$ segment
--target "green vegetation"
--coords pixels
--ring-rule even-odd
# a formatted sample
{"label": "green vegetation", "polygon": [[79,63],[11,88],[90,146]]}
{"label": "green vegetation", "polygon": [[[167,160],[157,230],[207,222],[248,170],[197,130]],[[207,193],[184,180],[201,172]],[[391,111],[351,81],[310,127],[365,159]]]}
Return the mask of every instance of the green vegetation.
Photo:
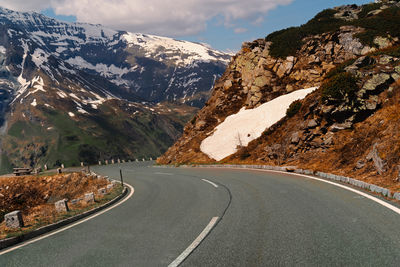
{"label": "green vegetation", "polygon": [[329,79],[332,78],[337,75],[341,73],[345,72],[345,68],[351,65],[355,62],[356,59],[350,59],[337,66],[331,70],[327,73],[324,75],[325,79]]}
{"label": "green vegetation", "polygon": [[292,102],[286,112],[286,116],[290,118],[297,114],[299,111],[302,105],[301,101],[299,100],[295,100],[297,101]]}
{"label": "green vegetation", "polygon": [[336,11],[332,9],[328,9],[321,12],[308,22],[305,24],[298,27],[292,27],[269,34],[266,38],[267,41],[271,41],[270,54],[275,57],[281,58],[285,58],[290,55],[294,55],[301,47],[304,44],[303,39],[306,37],[329,32],[337,31],[340,27],[345,25],[361,27],[367,30],[366,31],[355,36],[364,44],[374,46],[373,40],[377,36],[387,37],[389,34],[392,38],[396,37],[400,38],[400,14],[400,7],[393,7],[386,9],[375,15],[371,16],[367,16],[370,11],[378,9],[381,4],[373,3],[362,6],[362,11],[358,14],[359,18],[355,20],[348,21],[335,18],[334,15]]}
{"label": "green vegetation", "polygon": [[1,173],[10,173],[13,164],[17,166],[28,166],[37,167],[46,164],[50,168],[59,167],[62,163],[66,167],[79,166],[81,161],[87,164],[96,164],[98,160],[122,159],[126,160],[145,157],[156,157],[165,152],[174,141],[174,137],[178,135],[183,129],[183,125],[192,118],[195,109],[189,109],[183,113],[175,112],[160,115],[142,110],[134,116],[125,112],[121,107],[114,105],[102,105],[97,112],[87,116],[81,116],[73,119],[67,113],[47,108],[43,106],[39,107],[38,117],[42,118],[42,123],[22,121],[18,121],[11,124],[8,133],[4,138],[2,143],[4,154]]}
{"label": "green vegetation", "polygon": [[352,74],[344,72],[345,73],[340,73],[336,75],[329,79],[321,85],[322,99],[324,101],[329,100],[333,100],[342,101],[348,99],[352,100],[356,97],[356,93],[359,89],[356,82],[357,80]]}
{"label": "green vegetation", "polygon": [[372,55],[388,55],[394,57],[400,57],[400,46],[393,46],[395,47],[386,48],[388,49],[379,50],[371,54]]}
{"label": "green vegetation", "polygon": [[303,38],[314,35],[337,30],[342,26],[345,25],[345,21],[338,19],[334,18],[335,10],[331,9],[327,9],[319,13],[315,17],[305,24],[298,27],[293,27],[282,30],[272,33],[266,37],[266,40],[272,42],[270,49],[270,54],[275,57],[284,58],[290,55],[294,55],[301,47],[303,44]]}

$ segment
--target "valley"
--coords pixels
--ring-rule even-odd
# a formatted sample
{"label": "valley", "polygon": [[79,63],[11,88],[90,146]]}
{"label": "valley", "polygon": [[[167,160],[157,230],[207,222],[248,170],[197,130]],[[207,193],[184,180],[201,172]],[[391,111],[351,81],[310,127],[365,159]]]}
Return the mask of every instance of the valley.
{"label": "valley", "polygon": [[0,122],[2,126],[0,172],[7,173],[14,166],[38,167],[76,166],[83,162],[91,164],[113,158],[135,159],[160,156],[180,136],[184,125],[205,102],[215,81],[222,73],[231,56],[212,49],[202,44],[151,35],[112,30],[99,25],[61,22],[34,12],[22,13],[0,8]]}

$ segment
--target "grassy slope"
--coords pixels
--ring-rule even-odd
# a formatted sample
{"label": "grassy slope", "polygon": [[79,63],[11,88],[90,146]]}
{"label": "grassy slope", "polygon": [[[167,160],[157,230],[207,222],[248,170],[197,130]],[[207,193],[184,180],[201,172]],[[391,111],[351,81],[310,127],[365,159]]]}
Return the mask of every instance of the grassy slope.
{"label": "grassy slope", "polygon": [[66,166],[78,166],[80,162],[91,163],[97,163],[97,161],[114,158],[131,159],[146,157],[156,157],[165,151],[176,139],[182,130],[185,123],[193,116],[195,109],[187,109],[186,113],[172,112],[165,114],[157,114],[144,110],[134,115],[124,109],[116,103],[111,103],[100,106],[98,113],[88,116],[76,115],[80,119],[72,118],[64,112],[38,106],[39,113],[37,116],[43,118],[42,122],[33,122],[20,119],[11,123],[8,134],[3,140],[3,151],[7,151],[7,155],[3,155],[3,173],[8,172],[12,166],[37,166],[46,164],[50,167],[58,166],[62,163]]}

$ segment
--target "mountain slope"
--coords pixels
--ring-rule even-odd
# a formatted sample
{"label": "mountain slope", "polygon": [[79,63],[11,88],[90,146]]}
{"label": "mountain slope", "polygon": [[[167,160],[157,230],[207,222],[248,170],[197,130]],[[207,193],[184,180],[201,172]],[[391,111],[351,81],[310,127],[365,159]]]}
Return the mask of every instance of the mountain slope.
{"label": "mountain slope", "polygon": [[61,22],[36,13],[22,13],[0,8],[0,121],[2,125],[2,169],[8,169],[12,166],[27,165],[38,166],[46,163],[50,166],[77,164],[82,161],[91,163],[115,157],[134,158],[160,155],[180,135],[183,125],[204,102],[214,82],[224,69],[230,56],[203,45],[169,38],[111,30],[98,25]]}
{"label": "mountain slope", "polygon": [[[398,99],[400,71],[399,28],[394,26],[400,24],[400,4],[396,1],[386,1],[362,6],[350,5],[323,11],[308,23],[299,27],[282,30],[250,43],[245,43],[214,88],[212,95],[202,110],[185,126],[183,136],[157,161],[162,164],[226,162],[281,165],[289,164],[310,169],[347,175],[351,172],[362,178],[387,186],[397,187],[393,180],[398,181],[400,157],[397,145],[399,121],[397,116],[400,109]],[[240,124],[227,130],[226,125],[245,112],[256,115],[259,108],[295,91],[312,87],[319,88],[288,107],[287,114],[261,114],[269,120],[277,121],[274,125],[265,127],[261,135],[254,134],[258,123]],[[218,135],[223,126],[226,138],[219,138],[219,145],[233,148],[229,153],[220,155],[209,149],[210,140]],[[255,115],[250,119],[256,121],[264,117]]]}

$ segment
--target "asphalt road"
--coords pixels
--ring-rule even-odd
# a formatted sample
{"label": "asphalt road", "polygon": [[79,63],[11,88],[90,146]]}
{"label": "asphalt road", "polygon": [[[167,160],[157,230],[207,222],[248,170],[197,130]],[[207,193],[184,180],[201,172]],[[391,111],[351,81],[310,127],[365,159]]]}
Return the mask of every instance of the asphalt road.
{"label": "asphalt road", "polygon": [[[247,170],[177,168],[160,168],[148,166],[148,163],[127,163],[121,165],[125,181],[135,187],[134,195],[118,207],[74,227],[0,256],[0,266],[166,266],[172,263],[203,231],[215,216],[219,218],[214,227],[195,250],[184,260],[181,266],[385,266],[398,266],[400,262],[400,215],[371,200],[333,185],[302,177],[276,173]],[[96,167],[96,171],[114,178],[119,178],[119,166]]]}

